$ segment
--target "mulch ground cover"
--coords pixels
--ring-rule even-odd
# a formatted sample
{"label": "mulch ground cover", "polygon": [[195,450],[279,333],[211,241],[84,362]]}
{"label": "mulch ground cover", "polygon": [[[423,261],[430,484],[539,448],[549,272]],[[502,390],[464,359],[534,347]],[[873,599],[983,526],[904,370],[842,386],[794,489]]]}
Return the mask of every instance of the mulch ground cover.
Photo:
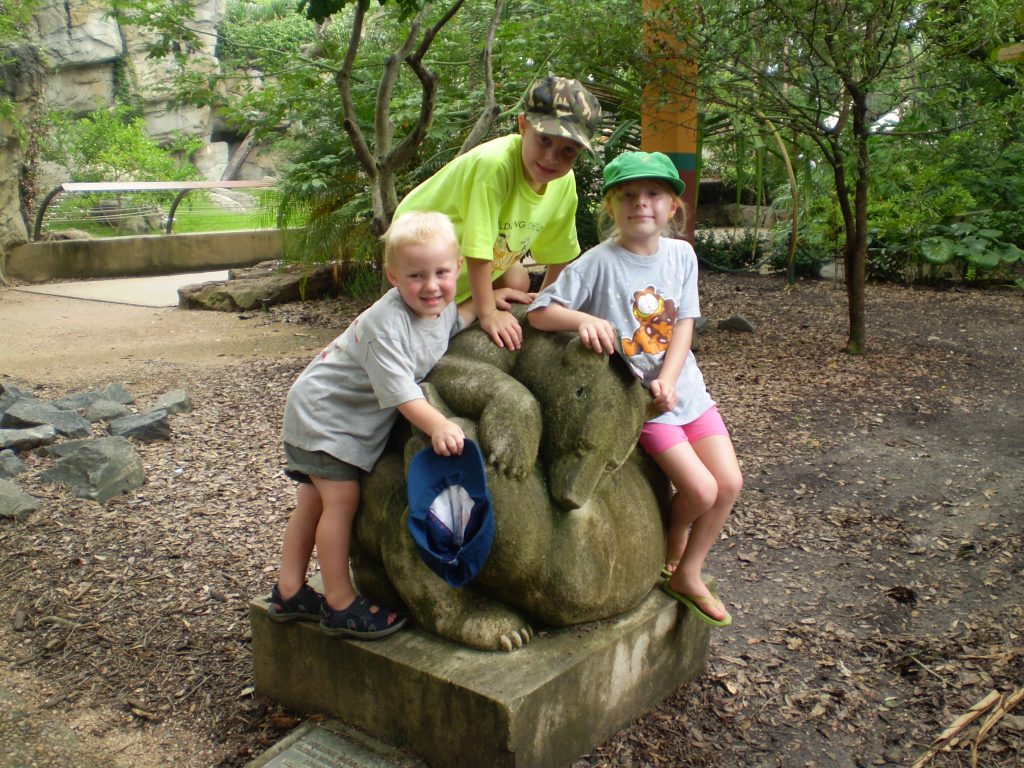
{"label": "mulch ground cover", "polygon": [[[1024,517],[1024,398],[1024,304],[1020,292],[868,287],[868,354],[846,356],[846,294],[841,284],[704,273],[701,306],[712,330],[700,336],[699,364],[734,437],[747,485],[708,564],[736,623],[714,634],[707,674],[577,762],[576,766],[1021,766],[1024,749]],[[144,487],[100,506],[38,479],[54,459],[32,454],[20,482],[46,504],[25,522],[0,525],[0,591],[5,607],[0,652],[9,671],[38,684],[46,711],[72,719],[85,708],[101,712],[84,735],[105,744],[143,732],[161,749],[110,756],[118,765],[241,766],[286,734],[300,720],[253,691],[247,602],[270,591],[295,487],[283,476],[279,433],[285,393],[308,359],[259,359],[196,370],[148,362],[129,385],[137,398],[186,388],[196,410],[173,416],[171,440],[139,445],[148,478]],[[271,312],[239,315],[239,322],[343,327],[363,306],[341,299],[271,308]],[[739,312],[755,324],[754,334],[715,330],[716,322]],[[41,398],[66,394],[31,381]]]}

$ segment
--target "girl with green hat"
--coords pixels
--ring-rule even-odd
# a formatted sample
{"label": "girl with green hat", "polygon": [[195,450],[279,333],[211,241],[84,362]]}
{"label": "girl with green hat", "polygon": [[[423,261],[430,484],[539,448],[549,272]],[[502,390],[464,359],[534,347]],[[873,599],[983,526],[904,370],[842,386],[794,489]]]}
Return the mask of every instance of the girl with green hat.
{"label": "girl with green hat", "polygon": [[742,476],[727,428],[707,390],[691,349],[695,319],[700,316],[696,254],[689,242],[665,237],[663,233],[683,210],[680,196],[685,188],[671,159],[663,153],[629,152],[618,156],[604,168],[604,211],[614,224],[614,235],[566,267],[555,282],[540,292],[529,308],[528,323],[541,331],[577,331],[583,345],[595,352],[610,355],[620,350],[649,392],[658,415],[644,424],[639,440],[675,488],[668,514],[667,550],[662,589],[691,609],[697,618],[713,626],[728,626],[733,620],[721,601],[709,590],[702,577],[704,563],[742,488]]}

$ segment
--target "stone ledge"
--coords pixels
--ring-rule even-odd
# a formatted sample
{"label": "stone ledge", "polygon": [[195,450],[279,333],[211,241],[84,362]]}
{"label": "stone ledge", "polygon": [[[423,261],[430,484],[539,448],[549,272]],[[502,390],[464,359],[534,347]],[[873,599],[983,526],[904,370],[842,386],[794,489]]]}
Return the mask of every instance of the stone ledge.
{"label": "stone ledge", "polygon": [[701,674],[707,664],[710,630],[669,597],[654,589],[635,609],[611,620],[545,633],[525,647],[510,654],[480,652],[457,646],[412,627],[380,641],[363,642],[330,638],[311,623],[275,624],[268,619],[266,599],[255,599],[250,606],[253,640],[254,676],[257,691],[298,712],[328,714],[423,759],[431,768],[483,767],[534,768],[566,766]]}

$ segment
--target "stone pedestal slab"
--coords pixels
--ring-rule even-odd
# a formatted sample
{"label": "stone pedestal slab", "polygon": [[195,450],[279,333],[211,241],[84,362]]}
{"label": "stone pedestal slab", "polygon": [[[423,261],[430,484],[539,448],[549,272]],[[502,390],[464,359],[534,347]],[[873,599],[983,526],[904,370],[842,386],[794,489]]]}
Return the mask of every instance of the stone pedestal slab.
{"label": "stone pedestal slab", "polygon": [[268,619],[266,599],[253,600],[250,607],[256,689],[299,713],[326,713],[421,758],[431,768],[497,767],[536,768],[567,766],[703,672],[707,661],[710,631],[675,601],[655,589],[633,610],[614,619],[541,634],[528,645],[511,653],[489,653],[462,648],[412,627],[379,641],[365,642],[328,637],[314,623],[275,624]]}

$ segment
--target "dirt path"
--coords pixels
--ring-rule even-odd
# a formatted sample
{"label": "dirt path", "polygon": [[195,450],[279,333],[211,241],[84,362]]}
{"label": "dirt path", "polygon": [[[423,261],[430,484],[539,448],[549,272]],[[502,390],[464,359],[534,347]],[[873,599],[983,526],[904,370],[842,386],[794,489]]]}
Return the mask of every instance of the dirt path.
{"label": "dirt path", "polygon": [[0,288],[0,326],[3,337],[0,359],[0,378],[12,378],[66,388],[89,385],[102,378],[132,380],[158,369],[199,367],[307,351],[311,354],[332,336],[332,330],[271,321],[260,313],[187,312],[174,308],[153,308],[41,295]]}
{"label": "dirt path", "polygon": [[[928,763],[943,768],[970,764],[972,742],[977,742],[979,767],[1019,767],[1024,741],[1024,702],[1000,714],[996,701],[1024,688],[1024,396],[1024,303],[1019,293],[868,288],[869,354],[859,359],[845,355],[845,295],[840,285],[704,274],[701,307],[712,322],[740,312],[757,324],[756,334],[713,332],[701,337],[700,365],[734,435],[747,487],[709,564],[737,622],[714,636],[708,674],[578,762],[576,766],[909,766],[973,704],[990,702],[954,748]],[[241,316],[99,305],[0,291],[0,379],[12,377],[47,397],[120,379],[142,400],[175,388],[188,389],[196,411],[174,416],[171,441],[140,446],[148,477],[145,488],[100,507],[37,480],[49,459],[31,455],[22,483],[47,504],[24,524],[0,526],[0,598],[6,607],[0,633],[0,735],[64,734],[67,752],[0,757],[0,765],[240,766],[298,724],[292,715],[253,695],[246,609],[250,595],[268,591],[293,488],[281,475],[277,441],[284,394],[311,354],[359,309],[342,301],[271,308],[269,315]],[[979,740],[978,726],[989,718],[992,726]],[[27,617],[16,631],[14,617],[19,609]]]}

